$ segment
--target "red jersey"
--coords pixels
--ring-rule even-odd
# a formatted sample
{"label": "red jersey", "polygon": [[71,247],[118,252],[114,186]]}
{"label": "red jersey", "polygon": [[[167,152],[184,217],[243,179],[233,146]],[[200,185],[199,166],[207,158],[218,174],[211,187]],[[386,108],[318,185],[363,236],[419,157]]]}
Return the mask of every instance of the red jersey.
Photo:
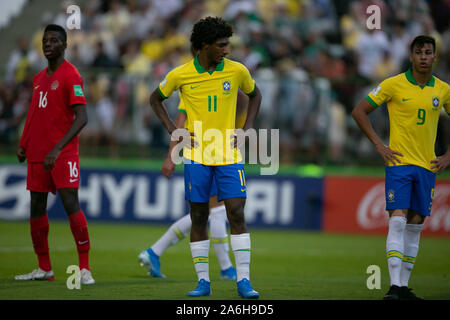
{"label": "red jersey", "polygon": [[[82,79],[76,67],[65,60],[52,75],[48,77],[46,68],[34,76],[33,81],[33,93],[32,98],[28,112],[24,129],[20,142],[20,146],[26,150],[26,157],[28,162],[43,162],[46,156],[67,132],[74,121],[74,113],[72,106],[79,104],[86,105],[83,89]],[[57,159],[62,159],[74,156],[78,156],[78,134],[64,148]]]}

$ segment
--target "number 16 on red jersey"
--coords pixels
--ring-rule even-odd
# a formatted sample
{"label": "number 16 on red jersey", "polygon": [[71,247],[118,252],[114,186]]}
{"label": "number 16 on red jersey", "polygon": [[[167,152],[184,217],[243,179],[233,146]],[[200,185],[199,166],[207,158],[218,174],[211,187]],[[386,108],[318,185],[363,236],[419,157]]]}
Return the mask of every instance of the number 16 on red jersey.
{"label": "number 16 on red jersey", "polygon": [[47,92],[48,94],[47,90],[43,96],[43,91],[40,91],[39,94],[39,103],[38,107],[41,108],[46,108],[47,104]]}

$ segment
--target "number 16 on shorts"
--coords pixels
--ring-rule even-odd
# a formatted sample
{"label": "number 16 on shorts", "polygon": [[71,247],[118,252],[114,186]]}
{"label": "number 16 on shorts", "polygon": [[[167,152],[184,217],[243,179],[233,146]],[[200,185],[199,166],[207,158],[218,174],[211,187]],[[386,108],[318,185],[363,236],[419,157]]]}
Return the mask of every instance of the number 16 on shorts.
{"label": "number 16 on shorts", "polygon": [[79,179],[78,161],[68,161],[67,163],[69,167],[69,182],[72,183],[77,182]]}

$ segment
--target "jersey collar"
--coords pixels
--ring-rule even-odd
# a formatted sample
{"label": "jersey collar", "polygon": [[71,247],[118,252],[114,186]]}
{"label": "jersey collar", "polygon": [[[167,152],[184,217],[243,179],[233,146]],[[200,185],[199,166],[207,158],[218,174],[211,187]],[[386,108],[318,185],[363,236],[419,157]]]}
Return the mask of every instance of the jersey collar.
{"label": "jersey collar", "polygon": [[207,72],[211,75],[214,71],[223,71],[224,67],[224,63],[225,59],[224,59],[218,64],[214,70],[210,71],[206,71],[203,67],[198,60],[198,54],[194,59],[194,64],[196,71],[200,74],[206,72]]}
{"label": "jersey collar", "polygon": [[405,73],[405,75],[408,81],[413,84],[416,85],[417,85],[423,89],[426,86],[433,87],[434,87],[435,81],[435,79],[433,75],[431,77],[428,82],[427,82],[425,86],[423,86],[419,85],[414,78],[412,74],[412,71],[410,67]]}

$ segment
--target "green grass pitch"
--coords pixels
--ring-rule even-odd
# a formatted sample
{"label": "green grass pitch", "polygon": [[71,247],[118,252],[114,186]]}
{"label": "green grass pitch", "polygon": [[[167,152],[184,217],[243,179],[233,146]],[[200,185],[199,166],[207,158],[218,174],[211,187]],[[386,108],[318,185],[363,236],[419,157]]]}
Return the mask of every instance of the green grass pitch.
{"label": "green grass pitch", "polygon": [[[196,286],[196,278],[187,239],[169,248],[161,258],[162,272],[167,275],[167,279],[156,279],[148,276],[145,268],[139,266],[137,259],[138,253],[149,246],[166,231],[167,225],[106,223],[90,222],[89,229],[91,240],[91,270],[97,284],[90,286],[82,286],[81,290],[69,290],[66,285],[68,265],[79,263],[68,222],[50,220],[49,242],[55,281],[13,281],[15,275],[29,272],[37,266],[37,260],[32,250],[28,221],[12,222],[0,221],[0,300],[21,299],[116,300],[169,300],[188,299],[186,294]],[[381,299],[390,286],[385,254],[385,236],[329,234],[310,232],[258,229],[250,229],[252,242],[251,271],[252,284],[263,300],[329,300],[364,300]],[[417,294],[427,299],[450,299],[450,239],[423,237],[410,285]],[[211,246],[210,255],[210,275],[212,283],[212,296],[203,299],[238,300],[235,282],[219,280],[219,264]],[[366,272],[369,265],[378,265],[381,270],[381,289],[368,290],[366,283],[369,276]]]}

